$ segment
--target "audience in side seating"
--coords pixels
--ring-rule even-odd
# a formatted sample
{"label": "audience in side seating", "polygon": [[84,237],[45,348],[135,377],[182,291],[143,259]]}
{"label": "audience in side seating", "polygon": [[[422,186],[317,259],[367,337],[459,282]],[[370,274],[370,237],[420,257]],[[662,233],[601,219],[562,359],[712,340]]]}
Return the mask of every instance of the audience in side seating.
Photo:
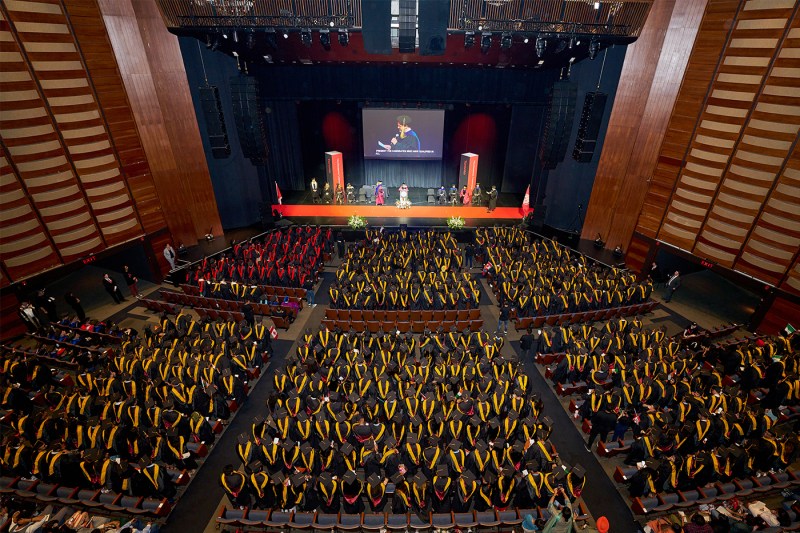
{"label": "audience in side seating", "polygon": [[[561,387],[587,391],[577,413],[592,422],[589,444],[598,436],[605,442],[612,430],[616,433],[611,441],[616,450],[616,439],[624,439],[625,464],[638,467],[629,477],[631,497],[653,496],[662,492],[689,491],[716,481],[724,483],[737,479],[783,471],[800,458],[800,441],[797,436],[800,407],[800,387],[798,351],[800,340],[796,334],[742,339],[736,342],[713,344],[701,336],[692,335],[688,344],[683,333],[670,338],[660,329],[643,328],[640,320],[613,319],[599,330],[587,325],[556,328],[549,335],[560,342],[550,346],[553,353],[564,352],[551,370],[553,381]],[[634,437],[626,439],[628,426]]]}
{"label": "audience in side seating", "polygon": [[553,241],[537,239],[531,234],[517,227],[476,228],[476,258],[485,263],[484,276],[488,278],[500,304],[509,303],[517,318],[590,311],[624,306],[648,301],[652,290],[652,284],[650,280],[638,281],[634,273],[590,262],[583,256]]}
{"label": "audience in side seating", "polygon": [[119,333],[112,325],[106,332],[122,334],[122,339],[106,334],[106,339],[114,339],[113,350],[107,350],[89,366],[79,367],[74,374],[61,371],[54,373],[38,359],[16,350],[4,350],[0,370],[0,407],[6,411],[3,419],[14,431],[5,435],[0,446],[0,474],[40,480],[49,483],[89,489],[101,489],[129,495],[172,499],[176,492],[175,484],[182,473],[197,468],[197,460],[215,440],[211,423],[229,417],[231,409],[247,400],[247,382],[257,374],[267,354],[269,332],[262,326],[251,327],[247,323],[197,322],[182,313],[174,322],[165,316],[157,327],[145,329],[141,336],[129,329]]}

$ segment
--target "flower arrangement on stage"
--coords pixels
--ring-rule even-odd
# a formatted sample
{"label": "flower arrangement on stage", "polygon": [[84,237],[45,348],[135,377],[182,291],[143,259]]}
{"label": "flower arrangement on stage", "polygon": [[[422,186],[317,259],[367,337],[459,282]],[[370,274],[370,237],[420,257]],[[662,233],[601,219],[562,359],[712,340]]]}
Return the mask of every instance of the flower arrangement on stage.
{"label": "flower arrangement on stage", "polygon": [[447,219],[447,224],[450,229],[462,229],[465,225],[465,221],[463,217],[458,217],[454,216]]}
{"label": "flower arrangement on stage", "polygon": [[400,209],[407,209],[411,207],[412,203],[406,198],[400,198],[395,202],[396,206]]}
{"label": "flower arrangement on stage", "polygon": [[348,220],[348,225],[353,229],[364,229],[367,225],[367,221],[364,217],[356,215],[351,215]]}

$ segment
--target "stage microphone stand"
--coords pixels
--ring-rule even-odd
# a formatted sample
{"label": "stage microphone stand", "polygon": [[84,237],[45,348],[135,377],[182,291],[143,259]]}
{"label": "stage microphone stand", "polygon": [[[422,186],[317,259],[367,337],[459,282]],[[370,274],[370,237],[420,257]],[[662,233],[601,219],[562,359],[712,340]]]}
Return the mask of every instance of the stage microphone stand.
{"label": "stage microphone stand", "polygon": [[578,204],[576,213],[569,226],[569,231],[575,233],[579,233],[582,229],[583,224],[584,220],[582,209],[583,208],[582,204]]}

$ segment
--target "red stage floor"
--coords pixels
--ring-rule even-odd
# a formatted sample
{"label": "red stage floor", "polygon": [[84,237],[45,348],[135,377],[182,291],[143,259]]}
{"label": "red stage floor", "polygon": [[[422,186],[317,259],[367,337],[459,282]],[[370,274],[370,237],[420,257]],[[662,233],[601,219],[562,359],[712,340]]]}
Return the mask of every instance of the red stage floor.
{"label": "red stage floor", "polygon": [[352,215],[357,215],[365,217],[390,218],[409,218],[442,219],[443,225],[448,217],[459,216],[465,219],[523,219],[522,209],[514,207],[499,207],[489,213],[486,207],[455,207],[433,206],[413,206],[407,209],[400,209],[392,205],[379,206],[369,205],[334,205],[296,204],[294,205],[273,205],[273,209],[280,211],[284,217],[348,217]]}

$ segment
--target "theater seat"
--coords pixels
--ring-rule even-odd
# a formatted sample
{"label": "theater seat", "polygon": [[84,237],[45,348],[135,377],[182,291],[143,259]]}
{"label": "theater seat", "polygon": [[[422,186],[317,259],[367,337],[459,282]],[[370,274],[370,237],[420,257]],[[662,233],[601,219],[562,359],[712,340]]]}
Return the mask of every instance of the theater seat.
{"label": "theater seat", "polygon": [[239,527],[243,525],[243,520],[247,518],[248,510],[246,509],[242,510],[238,509],[224,507],[215,521],[219,524],[228,525],[233,525]]}
{"label": "theater seat", "polygon": [[270,511],[268,510],[261,510],[249,509],[246,519],[241,519],[241,524],[246,527],[259,526],[264,526],[266,522],[269,517]]}
{"label": "theater seat", "polygon": [[313,525],[315,517],[315,512],[294,512],[288,526],[292,529],[309,529]]}
{"label": "theater seat", "polygon": [[499,526],[500,522],[497,517],[494,511],[486,511],[482,512],[475,512],[475,519],[478,524],[478,528],[493,528]]}
{"label": "theater seat", "polygon": [[391,530],[406,530],[409,524],[409,515],[405,514],[387,514],[386,527]]}
{"label": "theater seat", "polygon": [[644,498],[635,498],[632,503],[631,507],[634,513],[640,515],[646,514],[653,511],[660,503],[658,497],[648,497]]}
{"label": "theater seat", "polygon": [[386,515],[382,513],[363,513],[362,518],[362,529],[369,531],[380,531],[386,527]]}
{"label": "theater seat", "polygon": [[264,523],[267,527],[278,528],[282,528],[288,526],[290,521],[291,517],[290,513],[284,512],[272,512],[268,519],[266,519]]}
{"label": "theater seat", "polygon": [[339,530],[353,531],[358,529],[361,527],[362,519],[362,514],[340,514],[337,523],[336,528]]}
{"label": "theater seat", "polygon": [[427,521],[422,518],[416,513],[411,513],[409,517],[409,529],[412,529],[416,531],[422,531],[429,530],[431,527],[430,513],[427,517]]}
{"label": "theater seat", "polygon": [[472,528],[477,527],[478,523],[475,519],[474,513],[453,513],[453,521],[456,527],[463,530],[468,528]]}
{"label": "theater seat", "polygon": [[434,513],[431,517],[431,524],[434,528],[439,529],[452,529],[455,525],[453,519],[452,513]]}
{"label": "theater seat", "polygon": [[519,517],[517,511],[509,510],[504,511],[497,511],[497,517],[500,521],[502,526],[514,526],[518,525],[522,523],[522,518]]}

